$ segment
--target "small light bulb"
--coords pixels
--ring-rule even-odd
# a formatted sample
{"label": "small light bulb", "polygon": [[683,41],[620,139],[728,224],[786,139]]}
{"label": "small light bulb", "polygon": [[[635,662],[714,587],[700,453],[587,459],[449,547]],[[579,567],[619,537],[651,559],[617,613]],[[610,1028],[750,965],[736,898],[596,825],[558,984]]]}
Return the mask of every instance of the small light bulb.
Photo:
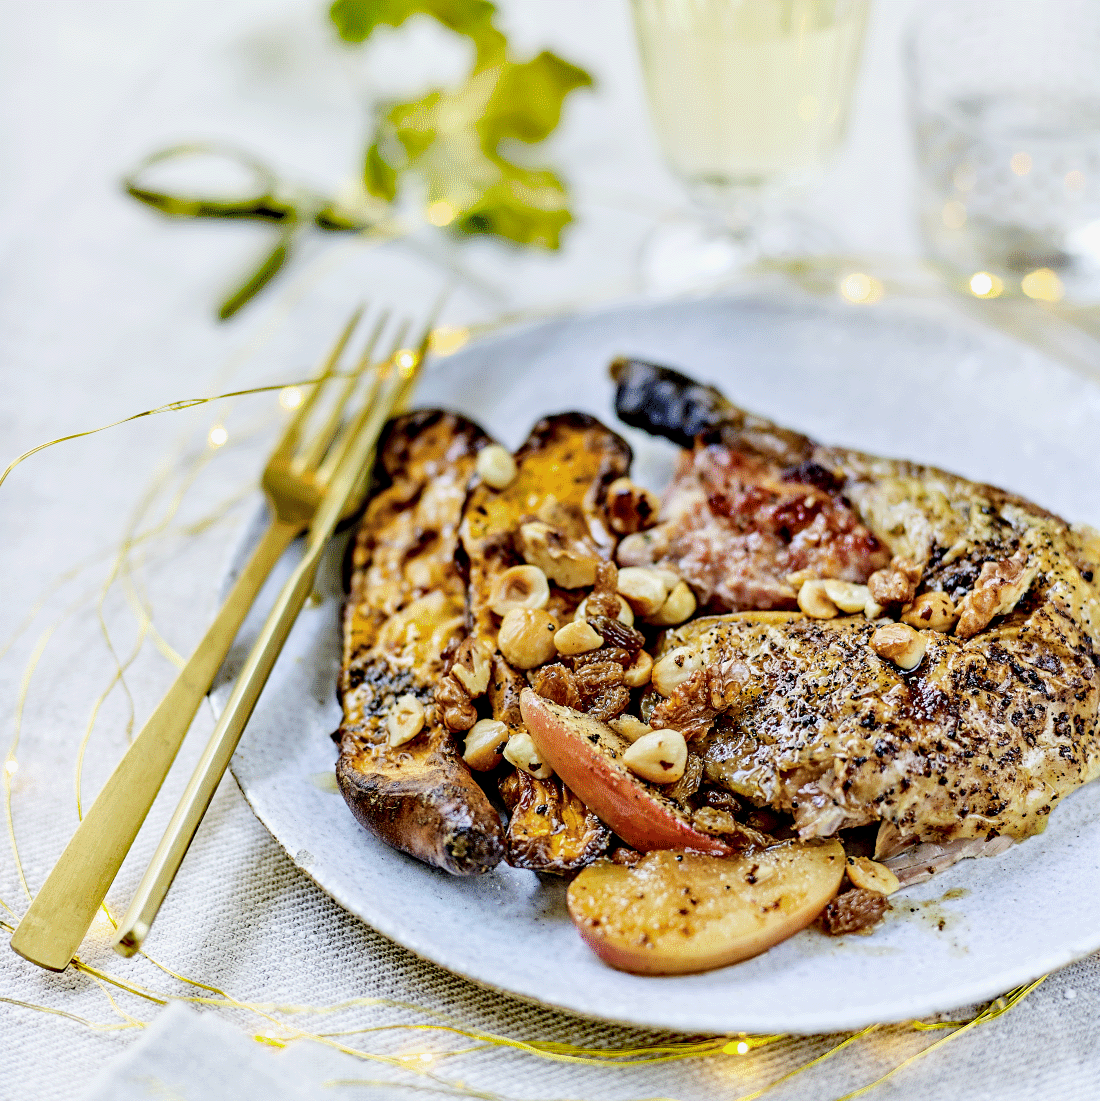
{"label": "small light bulb", "polygon": [[442,326],[433,330],[430,337],[430,347],[434,354],[442,356],[453,354],[466,344],[470,338],[470,332],[468,328],[461,326]]}
{"label": "small light bulb", "polygon": [[1032,158],[1027,152],[1018,152],[1011,157],[1010,166],[1013,173],[1019,176],[1024,176],[1028,174],[1032,167]]}
{"label": "small light bulb", "polygon": [[15,774],[18,770],[19,764],[14,758],[10,758],[5,763],[5,771],[10,776]]}
{"label": "small light bulb", "polygon": [[751,1048],[751,1044],[745,1040],[735,1041],[731,1040],[722,1047],[723,1053],[732,1055],[735,1054],[743,1055],[748,1053]]}
{"label": "small light bulb", "polygon": [[218,448],[224,445],[228,439],[228,432],[222,425],[217,425],[210,429],[208,437],[209,445],[214,448]]}
{"label": "small light bulb", "polygon": [[877,301],[883,296],[883,287],[880,281],[864,273],[854,272],[844,277],[840,282],[839,289],[841,296],[848,301],[855,304],[869,304]]}
{"label": "small light bulb", "polygon": [[403,377],[409,377],[416,363],[416,356],[414,352],[408,349],[403,349],[396,354],[395,359],[396,366]]}
{"label": "small light bulb", "polygon": [[1052,302],[1058,302],[1064,295],[1064,287],[1061,280],[1055,272],[1048,268],[1041,268],[1033,271],[1024,276],[1021,282],[1021,288],[1024,294],[1031,298],[1041,301]]}
{"label": "small light bulb", "polygon": [[430,223],[438,227],[445,227],[455,220],[456,213],[452,205],[443,199],[430,204],[427,210],[427,218]]}
{"label": "small light bulb", "polygon": [[969,282],[969,289],[976,297],[985,298],[993,298],[999,296],[1003,290],[1003,281],[998,277],[990,272],[978,271],[972,276]]}
{"label": "small light bulb", "polygon": [[304,395],[301,389],[296,386],[289,386],[284,388],[280,391],[279,398],[280,405],[285,409],[289,411],[298,408],[302,403],[304,399]]}

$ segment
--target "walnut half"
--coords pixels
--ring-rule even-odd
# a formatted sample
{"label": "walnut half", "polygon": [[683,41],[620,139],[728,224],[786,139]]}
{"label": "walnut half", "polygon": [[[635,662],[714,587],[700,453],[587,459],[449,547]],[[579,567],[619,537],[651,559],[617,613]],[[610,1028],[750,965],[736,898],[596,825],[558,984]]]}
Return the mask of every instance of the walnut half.
{"label": "walnut half", "polygon": [[959,618],[955,631],[956,637],[964,639],[974,636],[986,627],[995,616],[1009,614],[1028,590],[1038,571],[1037,565],[1027,569],[1016,559],[1008,559],[998,562],[985,562],[974,588],[958,605]]}

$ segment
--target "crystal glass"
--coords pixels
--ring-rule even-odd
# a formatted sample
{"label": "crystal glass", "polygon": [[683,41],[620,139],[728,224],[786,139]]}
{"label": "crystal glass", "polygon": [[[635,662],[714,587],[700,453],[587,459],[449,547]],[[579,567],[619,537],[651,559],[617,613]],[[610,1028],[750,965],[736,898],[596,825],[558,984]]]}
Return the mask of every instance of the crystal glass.
{"label": "crystal glass", "polygon": [[944,0],[919,7],[909,38],[907,59],[918,166],[918,215],[927,249],[954,283],[980,297],[1017,293],[1044,300],[1100,301],[1100,5],[1094,0]]}
{"label": "crystal glass", "polygon": [[[794,190],[815,180],[844,136],[870,0],[632,0],[633,15],[653,124],[667,162],[696,200],[699,218],[695,226],[679,227],[685,266],[736,267],[771,251],[813,251],[811,238],[828,236],[794,217],[783,217],[782,208]],[[663,250],[675,255],[677,244]]]}

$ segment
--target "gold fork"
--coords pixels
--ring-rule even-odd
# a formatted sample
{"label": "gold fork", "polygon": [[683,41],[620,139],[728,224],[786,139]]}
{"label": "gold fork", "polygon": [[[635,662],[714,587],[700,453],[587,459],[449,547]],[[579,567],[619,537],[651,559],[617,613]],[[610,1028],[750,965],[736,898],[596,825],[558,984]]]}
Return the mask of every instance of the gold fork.
{"label": "gold fork", "polygon": [[355,443],[355,424],[340,431],[341,418],[361,376],[368,367],[389,314],[383,314],[374,325],[360,359],[345,382],[321,428],[303,442],[304,430],[324,391],[330,391],[339,361],[364,311],[360,308],[351,316],[322,365],[319,379],[292,419],[265,467],[261,482],[271,511],[271,522],[201,642],[115,768],[19,924],[10,942],[13,949],[28,960],[51,970],[64,970],[77,950],[150,809],[198,709],[247,614],[276,562],[314,516],[340,460]]}
{"label": "gold fork", "polygon": [[428,324],[416,352],[400,349],[400,340],[373,378],[366,401],[355,420],[344,447],[328,458],[333,468],[321,502],[309,526],[304,554],[280,593],[236,681],[234,689],[185,790],[119,928],[114,947],[126,957],[139,950],[183,860],[303,604],[311,593],[323,552],[367,469],[380,433],[391,414],[405,404],[426,353],[432,325]]}

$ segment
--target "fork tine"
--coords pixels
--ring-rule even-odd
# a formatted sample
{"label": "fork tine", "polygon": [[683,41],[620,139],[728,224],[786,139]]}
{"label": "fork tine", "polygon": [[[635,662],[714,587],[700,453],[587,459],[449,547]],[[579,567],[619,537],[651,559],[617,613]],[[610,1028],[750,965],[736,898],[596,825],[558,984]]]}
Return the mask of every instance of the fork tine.
{"label": "fork tine", "polygon": [[371,364],[375,347],[390,316],[390,310],[385,310],[374,325],[358,361],[321,429],[313,436],[307,448],[293,460],[291,467],[297,474],[316,468],[332,443],[339,429],[342,415],[358,385],[363,374]]}
{"label": "fork tine", "polygon": [[353,332],[363,315],[364,306],[359,306],[352,314],[323,363],[321,367],[321,372],[309,395],[298,409],[288,425],[282,437],[272,453],[271,458],[288,458],[296,447],[303,424],[317,401],[326,381],[331,377]]}
{"label": "fork tine", "polygon": [[392,342],[390,352],[376,364],[373,377],[367,397],[363,403],[359,412],[344,428],[317,471],[317,480],[320,485],[326,485],[362,429],[368,418],[377,399],[381,382],[387,375],[402,348],[409,326],[408,321],[401,321]]}
{"label": "fork tine", "polygon": [[417,345],[412,363],[402,369],[403,383],[395,399],[392,415],[396,416],[406,411],[406,403],[414,387],[427,354],[435,325],[450,293],[450,288],[444,288],[426,319],[422,336]]}
{"label": "fork tine", "polygon": [[[423,333],[414,353],[412,363],[397,366],[402,379],[399,389],[395,393],[390,416],[395,417],[405,412],[407,400],[416,382],[423,363],[426,357],[434,327],[449,292],[444,291],[427,319]],[[359,506],[369,487],[372,464],[368,462],[365,466],[352,496],[355,508]],[[399,340],[392,355],[396,355],[399,348]],[[371,403],[375,400],[376,393],[371,394]],[[403,338],[406,328],[401,334]]]}

